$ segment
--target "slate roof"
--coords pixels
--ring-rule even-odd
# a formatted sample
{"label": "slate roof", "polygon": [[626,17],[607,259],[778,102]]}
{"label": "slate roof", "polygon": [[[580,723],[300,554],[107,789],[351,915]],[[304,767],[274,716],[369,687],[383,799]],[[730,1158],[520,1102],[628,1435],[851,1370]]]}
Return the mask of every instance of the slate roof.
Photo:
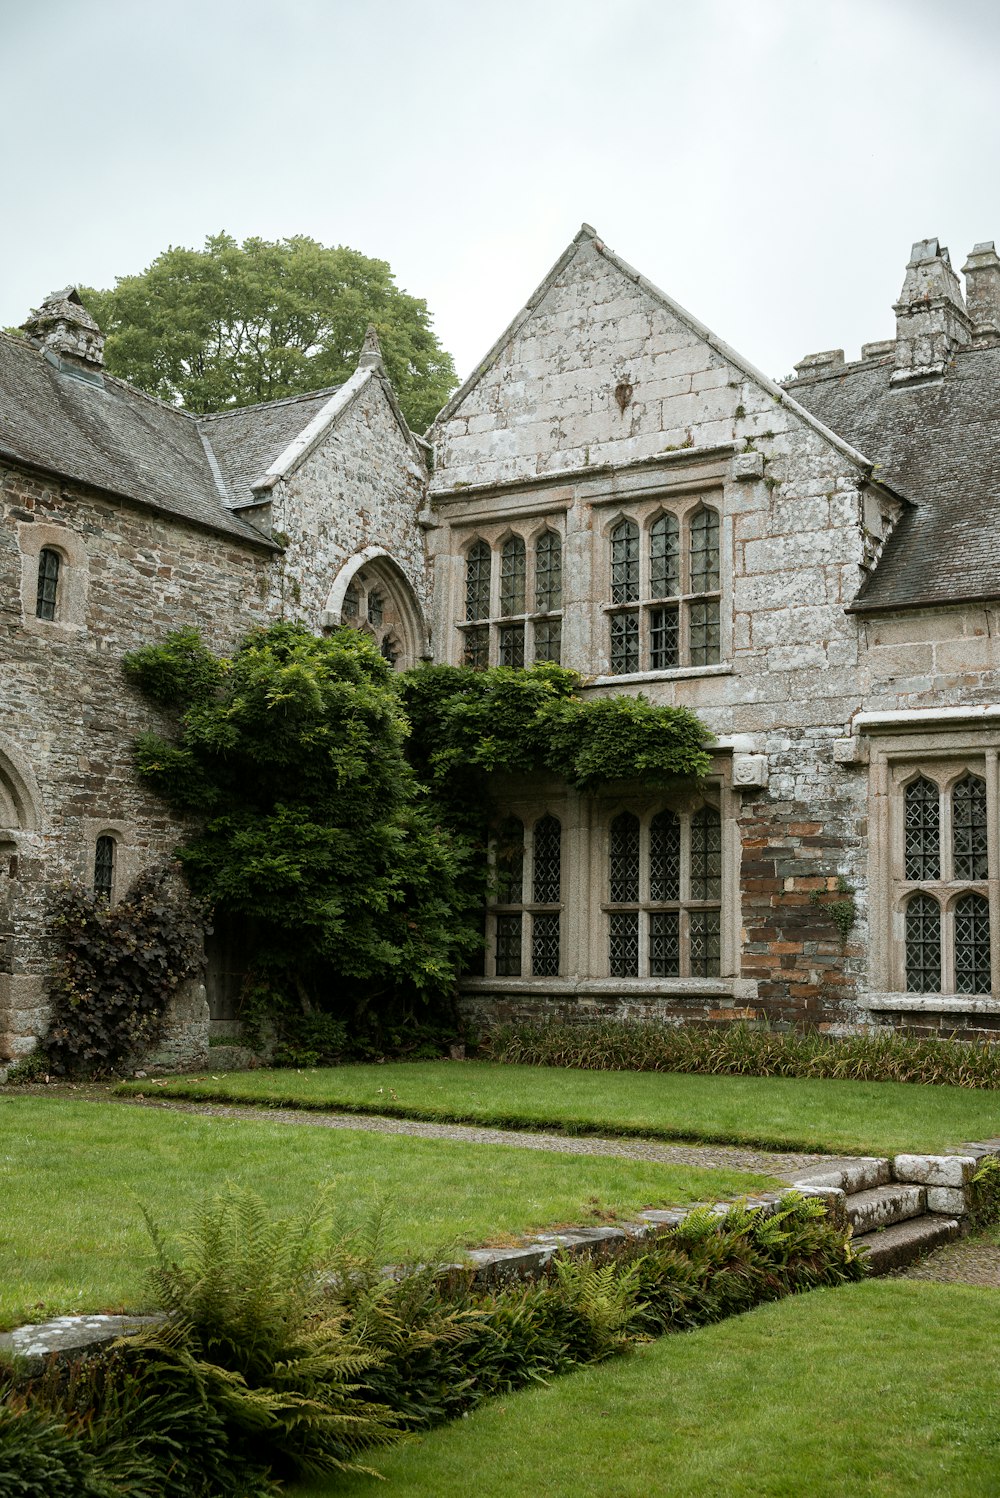
{"label": "slate roof", "polygon": [[866,453],[877,465],[873,475],[916,503],[903,514],[880,559],[851,608],[857,612],[939,605],[954,601],[999,598],[1000,590],[1000,346],[958,351],[941,380],[890,388],[892,358],[847,366],[835,374],[790,381],[788,386],[796,399],[824,423]]}
{"label": "slate roof", "polygon": [[265,404],[239,408],[199,418],[199,428],[214,452],[226,488],[228,503],[236,507],[254,502],[257,497],[251,494],[251,484],[262,477],[273,462],[301,432],[341,386],[333,386],[326,389]]}

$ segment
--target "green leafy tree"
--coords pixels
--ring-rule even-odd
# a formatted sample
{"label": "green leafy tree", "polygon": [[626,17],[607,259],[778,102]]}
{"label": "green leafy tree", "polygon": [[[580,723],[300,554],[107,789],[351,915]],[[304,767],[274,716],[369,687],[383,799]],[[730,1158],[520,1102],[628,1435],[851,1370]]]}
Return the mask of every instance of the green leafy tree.
{"label": "green leafy tree", "polygon": [[453,361],[438,343],[425,302],[399,289],[388,264],[343,246],[327,247],[304,235],[275,242],[250,237],[240,245],[232,236],[222,233],[208,237],[203,250],[168,247],[142,274],[120,277],[112,290],[81,289],[81,298],[106,335],[105,359],[111,372],[154,395],[200,413],[262,402],[338,384],[354,373],[367,324],[376,324],[386,368],[408,422],[417,432],[425,429],[457,385]]}

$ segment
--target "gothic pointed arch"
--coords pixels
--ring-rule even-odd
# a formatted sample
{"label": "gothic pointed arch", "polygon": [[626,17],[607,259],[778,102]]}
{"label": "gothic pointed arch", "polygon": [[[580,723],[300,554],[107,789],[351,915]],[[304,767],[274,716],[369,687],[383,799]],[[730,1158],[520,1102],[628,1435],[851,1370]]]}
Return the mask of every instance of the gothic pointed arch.
{"label": "gothic pointed arch", "polygon": [[41,801],[36,781],[27,759],[6,734],[0,731],[0,834],[22,831],[37,831],[41,818]]}
{"label": "gothic pointed arch", "polygon": [[333,581],[324,612],[324,622],[328,627],[347,626],[362,630],[374,638],[382,654],[398,670],[414,666],[429,653],[429,633],[415,589],[406,574],[390,554],[382,548],[372,546],[364,549],[346,561]]}

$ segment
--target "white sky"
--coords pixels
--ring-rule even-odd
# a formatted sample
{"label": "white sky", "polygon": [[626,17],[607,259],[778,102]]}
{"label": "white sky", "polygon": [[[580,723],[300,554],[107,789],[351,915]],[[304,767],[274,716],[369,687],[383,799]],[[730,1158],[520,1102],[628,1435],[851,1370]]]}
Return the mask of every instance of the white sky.
{"label": "white sky", "polygon": [[144,267],[168,244],[200,245],[212,231],[277,238],[302,233],[388,260],[405,290],[428,300],[438,334],[464,376],[483,355],[585,219],[618,252],[763,369],[780,378],[805,353],[887,337],[911,242],[937,234],[959,269],[975,241],[1000,237],[1000,3],[996,0],[576,0],[97,0],[0,0],[3,113],[0,131],[0,327],[19,323],[46,292],[73,281],[105,286]]}

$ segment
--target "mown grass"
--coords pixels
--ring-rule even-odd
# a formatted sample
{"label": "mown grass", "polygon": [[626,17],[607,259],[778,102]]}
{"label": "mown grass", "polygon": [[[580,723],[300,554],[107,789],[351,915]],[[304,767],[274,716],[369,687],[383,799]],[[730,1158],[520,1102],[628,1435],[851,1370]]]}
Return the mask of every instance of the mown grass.
{"label": "mown grass", "polygon": [[535,1228],[626,1214],[647,1205],[736,1197],[774,1184],[768,1177],[725,1170],[699,1170],[608,1158],[569,1157],[519,1149],[187,1115],[110,1103],[8,1096],[0,1099],[0,1328],[64,1313],[142,1307],[148,1302],[144,1270],[150,1256],[141,1205],[168,1231],[189,1218],[192,1203],[232,1182],[251,1187],[280,1216],[303,1210],[323,1187],[331,1190],[346,1227],[366,1219],[377,1194],[386,1202],[399,1256],[419,1258]]}
{"label": "mown grass", "polygon": [[371,1498],[382,1492],[397,1498],[525,1498],[563,1498],[576,1493],[600,1493],[606,1498],[745,1498],[843,1498],[908,1498],[913,1493],[981,1498],[996,1494],[1000,1457],[1000,1291],[884,1280],[796,1297],[686,1335],[664,1338],[628,1358],[597,1366],[539,1389],[492,1401],[463,1420],[378,1455],[374,1464],[389,1482],[357,1476],[295,1487],[296,1498]]}
{"label": "mown grass", "polygon": [[591,1071],[491,1063],[438,1061],[346,1066],[306,1071],[266,1070],[123,1084],[122,1091],[158,1091],[163,1095],[284,1106],[333,1109],[524,1128],[541,1127],[579,1133],[605,1133],[755,1145],[765,1148],[856,1154],[941,1151],[960,1143],[1000,1135],[1000,1092],[927,1084]]}

